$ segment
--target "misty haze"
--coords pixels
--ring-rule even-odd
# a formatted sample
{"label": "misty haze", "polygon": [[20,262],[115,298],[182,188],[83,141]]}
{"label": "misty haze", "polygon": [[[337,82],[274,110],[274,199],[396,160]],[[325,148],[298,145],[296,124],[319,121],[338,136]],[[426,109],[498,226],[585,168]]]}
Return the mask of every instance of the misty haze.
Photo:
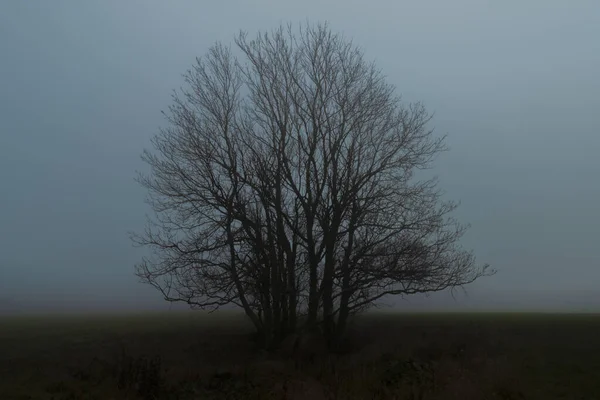
{"label": "misty haze", "polygon": [[600,150],[600,4],[595,1],[353,1],[83,2],[62,0],[0,3],[0,399],[186,399],[191,398],[364,399],[600,399],[600,254],[598,250]]}

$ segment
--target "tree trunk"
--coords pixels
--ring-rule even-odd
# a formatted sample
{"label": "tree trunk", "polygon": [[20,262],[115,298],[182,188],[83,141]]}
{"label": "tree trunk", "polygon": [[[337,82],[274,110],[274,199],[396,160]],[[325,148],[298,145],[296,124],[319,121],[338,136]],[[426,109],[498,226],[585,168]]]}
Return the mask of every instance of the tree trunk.
{"label": "tree trunk", "polygon": [[318,263],[313,235],[313,229],[314,217],[311,215],[307,215],[307,233],[309,265],[309,289],[308,314],[306,324],[309,326],[313,326],[316,324],[317,320],[319,304],[318,281]]}
{"label": "tree trunk", "polygon": [[288,290],[288,334],[296,330],[297,320],[297,300],[296,273],[295,269],[296,267],[295,263],[296,255],[296,249],[294,248],[291,255],[288,256],[287,263],[287,274],[288,282],[287,286]]}
{"label": "tree trunk", "polygon": [[351,219],[348,231],[348,242],[346,246],[344,257],[341,267],[342,273],[342,282],[339,311],[335,336],[335,340],[339,342],[341,340],[347,325],[347,321],[349,316],[349,302],[353,292],[350,286],[351,284],[351,266],[350,259],[354,249],[354,239],[356,216],[357,209],[355,205],[352,211],[352,219]]}
{"label": "tree trunk", "polygon": [[333,294],[334,259],[333,253],[334,249],[334,242],[329,238],[326,248],[325,262],[322,285],[323,317],[323,333],[327,341],[328,345],[333,345],[335,324],[333,313],[334,309]]}

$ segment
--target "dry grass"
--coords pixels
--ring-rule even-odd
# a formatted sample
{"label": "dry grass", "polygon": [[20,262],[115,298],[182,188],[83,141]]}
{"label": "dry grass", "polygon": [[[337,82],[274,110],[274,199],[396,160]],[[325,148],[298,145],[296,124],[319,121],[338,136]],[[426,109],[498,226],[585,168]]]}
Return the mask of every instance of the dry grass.
{"label": "dry grass", "polygon": [[342,354],[322,356],[310,365],[256,351],[250,336],[251,329],[241,315],[227,312],[211,314],[182,312],[162,314],[74,317],[14,317],[0,319],[0,399],[52,399],[57,400],[98,399],[349,399],[473,400],[482,399],[600,399],[600,316],[590,315],[516,314],[427,314],[373,313],[357,319],[351,328]]}

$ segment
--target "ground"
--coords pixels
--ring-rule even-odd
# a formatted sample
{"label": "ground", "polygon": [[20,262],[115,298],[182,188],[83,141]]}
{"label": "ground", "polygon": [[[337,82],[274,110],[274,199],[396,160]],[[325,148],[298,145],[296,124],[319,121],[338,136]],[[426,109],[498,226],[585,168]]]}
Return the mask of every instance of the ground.
{"label": "ground", "polygon": [[343,354],[318,356],[313,362],[296,360],[257,351],[252,341],[251,328],[241,314],[229,312],[206,314],[199,311],[155,314],[86,316],[21,316],[0,318],[0,399],[108,400],[115,399],[406,399],[416,400],[476,399],[600,399],[600,316],[587,314],[533,314],[519,313],[441,314],[371,313],[353,321]]}

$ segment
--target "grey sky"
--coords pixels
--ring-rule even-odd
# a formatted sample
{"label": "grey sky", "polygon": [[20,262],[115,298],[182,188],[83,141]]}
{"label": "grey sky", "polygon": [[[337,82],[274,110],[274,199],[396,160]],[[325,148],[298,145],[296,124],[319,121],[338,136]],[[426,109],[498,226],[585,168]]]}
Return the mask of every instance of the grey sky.
{"label": "grey sky", "polygon": [[[471,286],[469,298],[459,296],[459,306],[600,308],[600,255],[598,248],[600,217],[600,116],[600,3],[596,0],[466,1],[220,1],[53,1],[3,1],[0,5],[0,297],[30,309],[144,307],[163,304],[154,290],[138,284],[132,270],[142,251],[131,247],[126,232],[142,228],[146,209],[143,192],[133,181],[136,169],[143,168],[138,155],[163,122],[160,111],[170,105],[170,92],[182,84],[181,74],[218,39],[229,43],[239,28],[254,32],[288,22],[329,21],[332,29],[352,37],[379,66],[407,100],[420,100],[436,114],[433,124],[439,133],[447,133],[451,150],[439,159],[436,170],[449,197],[463,201],[456,217],[473,225],[463,244],[475,250],[480,261],[491,263],[500,273]],[[430,304],[434,300],[415,300],[413,304]],[[447,297],[435,296],[442,305]]]}

